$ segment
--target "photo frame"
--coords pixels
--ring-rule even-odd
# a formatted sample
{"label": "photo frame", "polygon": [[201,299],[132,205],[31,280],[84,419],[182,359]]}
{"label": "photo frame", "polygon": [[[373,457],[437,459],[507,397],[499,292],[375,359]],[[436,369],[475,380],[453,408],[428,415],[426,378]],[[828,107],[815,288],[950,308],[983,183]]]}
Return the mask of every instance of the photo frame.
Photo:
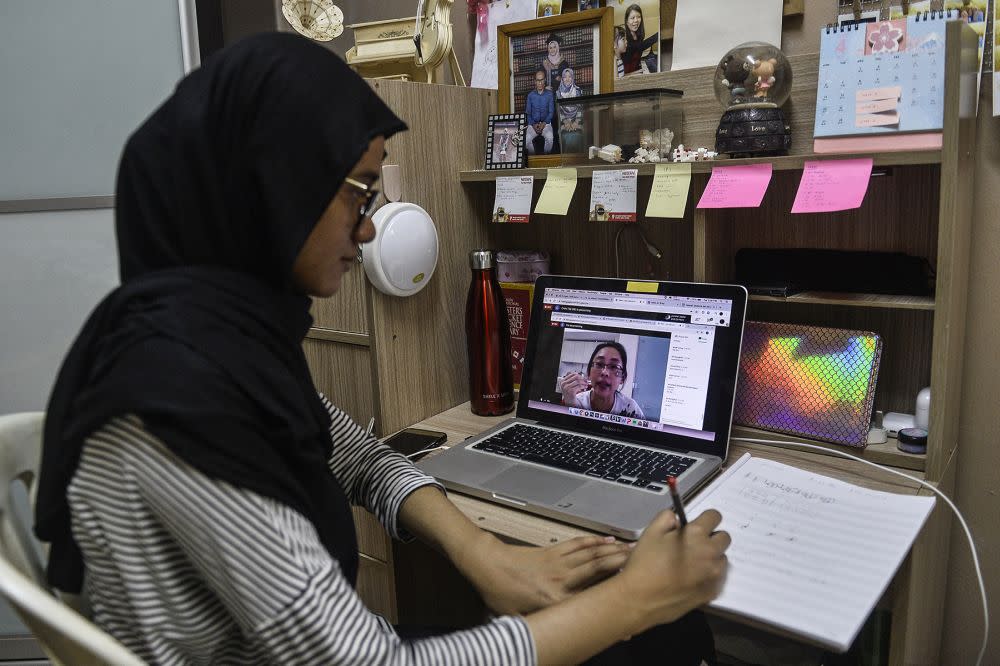
{"label": "photo frame", "polygon": [[523,113],[509,113],[505,114],[493,114],[488,117],[488,126],[486,139],[485,160],[485,170],[498,169],[521,168],[525,166],[525,154],[524,145],[527,121],[527,115]]}
{"label": "photo frame", "polygon": [[[614,8],[605,7],[498,26],[497,36],[498,92],[498,109],[501,114],[518,112],[526,114],[525,150],[527,165],[533,167],[558,166],[561,162],[555,99],[560,87],[573,91],[574,96],[613,92],[614,66],[612,45]],[[551,99],[551,113],[548,105]]]}

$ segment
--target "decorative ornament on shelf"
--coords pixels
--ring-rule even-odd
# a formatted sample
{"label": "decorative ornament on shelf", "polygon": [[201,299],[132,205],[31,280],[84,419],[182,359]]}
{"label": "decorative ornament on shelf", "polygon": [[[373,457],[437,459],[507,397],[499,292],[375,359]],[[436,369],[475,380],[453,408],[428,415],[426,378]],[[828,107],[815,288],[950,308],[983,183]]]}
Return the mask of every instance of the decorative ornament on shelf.
{"label": "decorative ornament on shelf", "polygon": [[343,18],[343,12],[330,0],[282,0],[282,12],[286,20],[297,32],[313,40],[324,42],[329,41],[339,36],[344,31]]}
{"label": "decorative ornament on shelf", "polygon": [[703,147],[689,150],[685,148],[684,144],[679,144],[674,150],[671,157],[672,161],[677,162],[684,162],[707,161],[712,160],[719,154],[715,151],[711,151]]}
{"label": "decorative ornament on shelf", "polygon": [[791,137],[780,106],[789,98],[792,82],[792,71],[788,60],[779,48],[764,42],[748,42],[732,48],[722,59],[716,69],[714,84],[715,95],[726,110],[720,121],[716,135],[716,151],[734,156],[752,156],[784,154],[790,146]]}

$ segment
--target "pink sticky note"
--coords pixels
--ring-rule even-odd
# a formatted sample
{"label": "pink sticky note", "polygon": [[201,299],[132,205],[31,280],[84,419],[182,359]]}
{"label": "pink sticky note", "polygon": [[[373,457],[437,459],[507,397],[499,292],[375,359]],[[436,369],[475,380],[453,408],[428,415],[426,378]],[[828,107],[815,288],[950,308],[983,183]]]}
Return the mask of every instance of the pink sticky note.
{"label": "pink sticky note", "polygon": [[856,103],[855,112],[858,114],[879,113],[898,109],[898,99],[884,99],[865,102],[860,102]]}
{"label": "pink sticky note", "polygon": [[899,113],[895,111],[882,113],[858,114],[855,118],[855,126],[860,128],[893,125],[898,125],[899,121]]}
{"label": "pink sticky note", "polygon": [[893,86],[887,87],[868,89],[856,90],[856,101],[860,102],[887,99],[899,99],[901,95],[901,86]]}
{"label": "pink sticky note", "polygon": [[860,207],[868,187],[873,163],[872,157],[858,159],[811,161],[805,163],[803,173],[791,212],[798,213],[827,212],[854,209]]}
{"label": "pink sticky note", "polygon": [[698,203],[697,208],[720,208],[759,207],[771,179],[772,167],[770,163],[733,166],[714,166],[707,186]]}

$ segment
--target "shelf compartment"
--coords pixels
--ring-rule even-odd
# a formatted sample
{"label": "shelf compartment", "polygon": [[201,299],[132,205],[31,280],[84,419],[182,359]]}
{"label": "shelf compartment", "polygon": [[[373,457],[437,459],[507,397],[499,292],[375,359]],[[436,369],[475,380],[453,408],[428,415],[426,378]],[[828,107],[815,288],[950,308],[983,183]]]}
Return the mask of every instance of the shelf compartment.
{"label": "shelf compartment", "polygon": [[[730,438],[748,438],[786,442],[786,445],[776,445],[823,454],[815,449],[795,446],[794,442],[799,441],[828,450],[827,455],[844,461],[848,460],[836,454],[838,450],[871,462],[897,468],[922,472],[925,468],[926,454],[911,454],[899,451],[896,438],[889,438],[887,443],[869,445],[864,449],[856,448],[810,439],[800,436],[794,436],[733,424]],[[917,474],[919,478],[923,474]]]}
{"label": "shelf compartment", "polygon": [[749,300],[754,301],[801,304],[816,304],[874,308],[916,310],[933,311],[935,306],[934,298],[908,295],[895,295],[805,291],[786,297],[776,297],[760,295],[751,295]]}

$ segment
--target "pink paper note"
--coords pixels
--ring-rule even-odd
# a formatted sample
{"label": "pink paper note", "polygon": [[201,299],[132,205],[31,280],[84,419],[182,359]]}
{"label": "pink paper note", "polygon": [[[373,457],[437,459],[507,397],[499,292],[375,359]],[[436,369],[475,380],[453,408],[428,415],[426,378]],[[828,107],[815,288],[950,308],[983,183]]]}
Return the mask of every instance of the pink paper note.
{"label": "pink paper note", "polygon": [[901,86],[895,86],[891,87],[886,87],[870,89],[856,90],[856,101],[860,102],[887,99],[899,99],[901,95]]}
{"label": "pink paper note", "polygon": [[899,113],[895,111],[892,112],[865,114],[858,114],[855,118],[855,126],[860,128],[893,125],[899,124]]}
{"label": "pink paper note", "polygon": [[800,213],[827,212],[859,208],[866,194],[873,163],[872,157],[859,159],[812,161],[805,162],[803,173],[791,212]]}
{"label": "pink paper note", "polygon": [[770,163],[733,166],[714,166],[707,186],[696,208],[720,208],[759,207],[771,179],[772,167]]}
{"label": "pink paper note", "polygon": [[898,107],[898,99],[884,99],[882,100],[876,100],[868,102],[860,102],[856,103],[855,112],[858,114],[877,113],[896,110]]}

